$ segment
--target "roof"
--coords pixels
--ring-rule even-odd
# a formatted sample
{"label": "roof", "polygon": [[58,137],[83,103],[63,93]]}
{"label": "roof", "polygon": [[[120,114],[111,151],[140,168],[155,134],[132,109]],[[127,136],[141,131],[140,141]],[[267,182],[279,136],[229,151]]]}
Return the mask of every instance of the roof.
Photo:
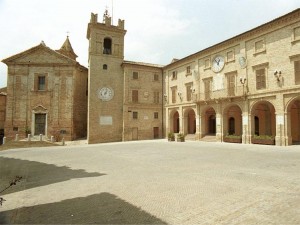
{"label": "roof", "polygon": [[154,67],[162,69],[164,67],[163,65],[153,64],[141,62],[127,61],[124,60],[122,64],[122,65],[126,64],[131,65],[136,65],[141,66]]}
{"label": "roof", "polygon": [[68,35],[67,37],[61,48],[59,50],[55,50],[58,52],[74,60],[78,57],[75,53],[69,40],[69,39]]}
{"label": "roof", "polygon": [[42,49],[50,53],[50,54],[54,54],[58,57],[70,61],[68,62],[76,64],[77,62],[77,61],[61,53],[51,49],[52,48],[47,47],[43,41],[40,44],[31,48],[21,52],[15,55],[14,55],[2,60],[3,63],[8,64],[11,62],[12,62],[17,59],[30,54],[40,49]]}

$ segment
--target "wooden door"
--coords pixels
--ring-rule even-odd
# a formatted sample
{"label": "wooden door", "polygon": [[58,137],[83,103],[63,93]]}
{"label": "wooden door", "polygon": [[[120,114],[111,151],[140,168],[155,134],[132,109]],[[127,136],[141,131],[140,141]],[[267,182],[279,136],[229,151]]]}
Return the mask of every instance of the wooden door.
{"label": "wooden door", "polygon": [[136,127],[132,128],[132,140],[138,140],[138,129],[139,128]]}
{"label": "wooden door", "polygon": [[45,135],[46,119],[46,114],[35,114],[35,130],[34,135],[41,135],[39,134]]}
{"label": "wooden door", "polygon": [[159,137],[159,127],[153,127],[153,133],[154,139],[158,139]]}

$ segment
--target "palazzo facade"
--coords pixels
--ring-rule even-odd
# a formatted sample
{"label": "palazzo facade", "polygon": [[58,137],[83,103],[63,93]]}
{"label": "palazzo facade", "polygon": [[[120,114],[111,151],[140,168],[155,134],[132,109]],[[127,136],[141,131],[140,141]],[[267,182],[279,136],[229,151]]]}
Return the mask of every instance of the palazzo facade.
{"label": "palazzo facade", "polygon": [[176,133],[181,132],[197,140],[213,140],[221,142],[231,137],[241,137],[242,143],[255,143],[255,139],[274,138],[275,145],[289,145],[300,142],[300,11],[299,9],[237,36],[224,41],[180,60],[176,60],[172,63],[164,67],[164,91],[166,98],[165,106],[166,122],[166,131]]}

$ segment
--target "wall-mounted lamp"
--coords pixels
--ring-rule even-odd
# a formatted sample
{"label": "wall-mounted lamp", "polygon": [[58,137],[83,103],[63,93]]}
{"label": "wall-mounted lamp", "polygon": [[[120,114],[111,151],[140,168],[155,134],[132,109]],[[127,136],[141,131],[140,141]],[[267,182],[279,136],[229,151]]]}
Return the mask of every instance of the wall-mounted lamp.
{"label": "wall-mounted lamp", "polygon": [[167,101],[168,100],[167,97],[168,97],[167,94],[164,94],[164,100]]}
{"label": "wall-mounted lamp", "polygon": [[182,100],[182,93],[180,92],[178,92],[178,97],[179,95],[180,100]]}
{"label": "wall-mounted lamp", "polygon": [[274,71],[274,75],[277,79],[277,82],[280,82],[280,78],[282,73],[280,70],[276,70]]}
{"label": "wall-mounted lamp", "polygon": [[240,77],[240,83],[244,85],[247,79],[245,78]]}
{"label": "wall-mounted lamp", "polygon": [[190,90],[193,92],[191,93],[195,93],[195,88],[191,87]]}

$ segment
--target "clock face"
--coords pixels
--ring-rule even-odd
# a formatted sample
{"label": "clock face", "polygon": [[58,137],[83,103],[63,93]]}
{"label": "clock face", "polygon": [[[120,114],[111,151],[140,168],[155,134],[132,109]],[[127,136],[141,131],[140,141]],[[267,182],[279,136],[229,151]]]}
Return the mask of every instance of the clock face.
{"label": "clock face", "polygon": [[213,60],[212,65],[212,70],[215,72],[219,72],[224,68],[225,64],[225,62],[224,57],[219,55],[220,56],[216,56]]}
{"label": "clock face", "polygon": [[99,98],[104,101],[109,101],[113,98],[114,94],[114,92],[111,88],[107,87],[104,87],[98,90],[98,98]]}
{"label": "clock face", "polygon": [[241,67],[241,68],[245,68],[247,65],[247,59],[243,56],[242,55],[239,59],[239,63]]}

